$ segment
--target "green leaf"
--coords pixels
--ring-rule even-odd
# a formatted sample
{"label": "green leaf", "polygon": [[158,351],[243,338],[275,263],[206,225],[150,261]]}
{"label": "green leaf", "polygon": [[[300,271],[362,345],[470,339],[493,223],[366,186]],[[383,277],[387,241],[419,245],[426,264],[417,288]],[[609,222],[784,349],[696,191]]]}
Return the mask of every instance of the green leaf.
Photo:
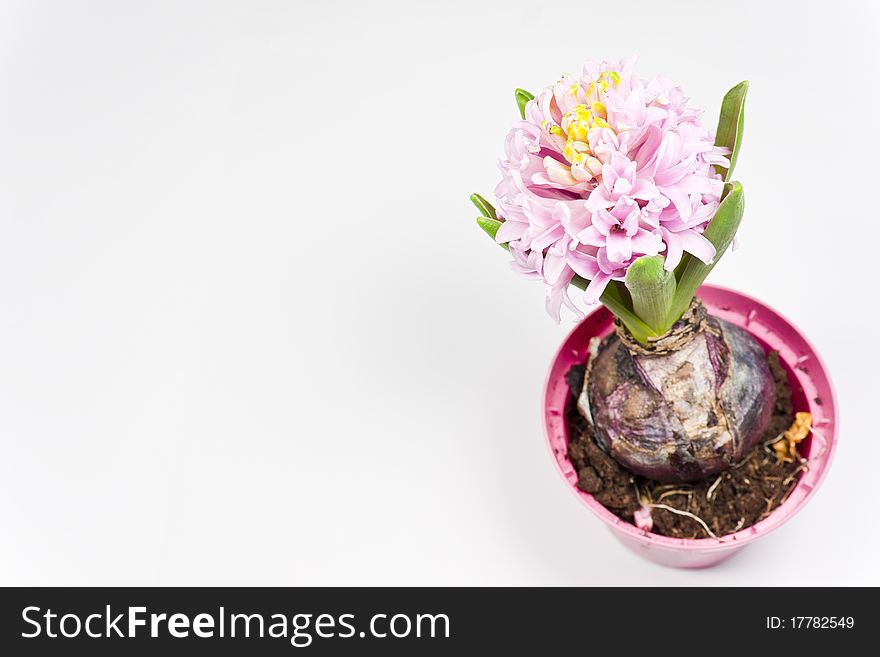
{"label": "green leaf", "polygon": [[716,254],[711,264],[705,264],[690,254],[686,255],[671,306],[667,322],[670,326],[679,319],[689,305],[695,293],[730,245],[742,219],[744,208],[744,195],[742,185],[738,182],[732,182],[725,185],[729,190],[703,234],[715,247]]}
{"label": "green leaf", "polygon": [[[610,311],[621,320],[630,332],[640,343],[647,344],[647,337],[655,335],[654,331],[637,316],[633,312],[621,294],[621,284],[616,281],[611,281],[606,288],[599,300]],[[588,285],[590,280],[576,275],[572,279],[571,284],[584,291]]]}
{"label": "green leaf", "polygon": [[717,172],[721,174],[725,181],[729,181],[732,176],[742,141],[744,126],[744,106],[749,85],[748,81],[743,81],[728,91],[723,100],[716,135],[715,145],[728,148],[732,151],[729,157],[730,163],[729,169],[716,165]]}
{"label": "green leaf", "polygon": [[525,106],[530,100],[534,99],[534,95],[529,92],[519,88],[515,89],[515,98],[522,119],[525,119]]}
{"label": "green leaf", "polygon": [[[503,222],[497,218],[496,212],[494,208],[487,200],[477,193],[473,193],[470,197],[470,199],[480,212],[482,216],[477,218],[477,222],[481,229],[489,235],[494,241],[498,230]],[[508,250],[507,244],[500,244],[504,249]]]}
{"label": "green leaf", "polygon": [[643,256],[635,260],[627,270],[625,283],[631,297],[635,314],[645,322],[657,335],[661,335],[670,329],[672,325],[667,323],[670,308],[676,288],[676,281],[674,273],[664,269],[665,257],[657,256]]}
{"label": "green leaf", "polygon": [[[481,229],[494,240],[496,239],[496,235],[503,222],[499,221],[499,220],[487,217],[478,217],[476,220]],[[499,244],[506,250],[508,250],[508,244]]]}
{"label": "green leaf", "polygon": [[493,219],[497,219],[496,211],[490,203],[478,193],[473,193],[470,197],[471,202],[475,205],[480,212],[482,216]]}

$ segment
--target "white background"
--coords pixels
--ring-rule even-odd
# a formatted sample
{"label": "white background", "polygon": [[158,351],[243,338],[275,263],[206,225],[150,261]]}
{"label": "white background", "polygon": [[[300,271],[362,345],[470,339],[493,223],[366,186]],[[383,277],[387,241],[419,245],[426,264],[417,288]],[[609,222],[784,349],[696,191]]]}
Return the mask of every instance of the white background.
{"label": "white background", "polygon": [[[518,2],[327,2],[2,3],[0,20],[0,584],[440,584],[616,585],[880,584],[877,469],[880,458],[876,272],[880,13],[875,3],[586,3]],[[541,391],[549,360],[572,324],[555,325],[543,311],[543,289],[510,273],[506,256],[477,229],[468,193],[492,194],[505,132],[516,116],[513,88],[539,89],[585,61],[639,53],[641,77],[663,73],[680,82],[713,127],[722,96],[736,81],[751,79],[746,136],[737,174],[745,186],[748,207],[737,252],[727,255],[710,280],[759,296],[802,328],[823,354],[838,388],[842,427],[837,457],[820,492],[794,520],[720,567],[695,573],[664,569],[628,553],[563,485],[547,453],[541,428]]]}

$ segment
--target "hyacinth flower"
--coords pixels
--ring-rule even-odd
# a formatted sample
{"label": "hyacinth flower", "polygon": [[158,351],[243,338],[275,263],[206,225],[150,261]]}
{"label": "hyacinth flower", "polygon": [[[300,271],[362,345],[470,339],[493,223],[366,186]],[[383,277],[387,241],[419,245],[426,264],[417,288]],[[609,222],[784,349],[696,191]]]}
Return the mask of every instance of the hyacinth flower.
{"label": "hyacinth flower", "polygon": [[743,185],[731,180],[742,139],[746,81],[732,88],[724,98],[716,132],[703,128],[701,111],[690,106],[681,88],[662,76],[646,81],[634,76],[634,59],[618,62],[587,63],[580,78],[567,75],[535,96],[518,88],[515,97],[520,114],[506,138],[494,206],[477,193],[470,197],[481,213],[477,224],[511,255],[514,271],[547,284],[547,310],[558,323],[564,307],[577,318],[584,317],[580,308],[600,302],[617,317],[617,331],[593,348],[577,408],[592,425],[599,445],[632,471],[665,481],[688,481],[724,470],[750,449],[761,436],[776,400],[773,382],[762,348],[746,332],[708,314],[694,294],[731,243],[743,216]]}

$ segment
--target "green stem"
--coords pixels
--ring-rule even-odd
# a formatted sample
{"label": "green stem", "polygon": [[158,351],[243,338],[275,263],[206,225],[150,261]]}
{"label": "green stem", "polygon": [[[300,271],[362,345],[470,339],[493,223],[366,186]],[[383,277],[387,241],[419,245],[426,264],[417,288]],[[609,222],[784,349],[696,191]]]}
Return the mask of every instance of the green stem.
{"label": "green stem", "polygon": [[[600,298],[600,302],[619,319],[627,328],[636,340],[646,345],[648,337],[655,335],[654,331],[631,310],[621,294],[618,281],[611,281]],[[570,283],[582,290],[585,290],[590,281],[576,275]]]}

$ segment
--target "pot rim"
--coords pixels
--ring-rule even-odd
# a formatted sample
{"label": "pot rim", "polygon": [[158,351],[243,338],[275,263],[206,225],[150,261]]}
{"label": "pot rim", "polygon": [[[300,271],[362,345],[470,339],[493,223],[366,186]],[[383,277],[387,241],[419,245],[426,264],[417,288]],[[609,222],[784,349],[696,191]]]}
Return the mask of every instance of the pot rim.
{"label": "pot rim", "polygon": [[[838,425],[837,397],[825,364],[812,343],[786,318],[777,311],[751,296],[723,286],[705,284],[697,291],[712,314],[740,326],[760,341],[780,353],[780,358],[801,387],[818,432],[811,432],[809,460],[811,467],[803,473],[788,498],[766,518],[751,526],[719,538],[674,538],[646,532],[619,518],[589,494],[576,488],[577,475],[564,450],[560,451],[557,446],[561,426],[563,446],[568,445],[568,427],[562,411],[554,406],[554,399],[558,402],[560,377],[566,396],[569,392],[563,376],[572,363],[584,358],[589,337],[607,333],[607,328],[593,331],[579,350],[572,344],[583,340],[579,334],[590,324],[611,323],[610,312],[601,305],[591,312],[569,332],[554,356],[545,379],[543,401],[544,434],[551,458],[568,488],[594,513],[615,531],[620,532],[645,545],[686,550],[712,551],[739,548],[783,525],[804,506],[824,480],[834,456]],[[752,309],[743,316],[744,307]],[[818,446],[821,450],[818,455],[813,453]],[[732,310],[737,301],[740,309]]]}

